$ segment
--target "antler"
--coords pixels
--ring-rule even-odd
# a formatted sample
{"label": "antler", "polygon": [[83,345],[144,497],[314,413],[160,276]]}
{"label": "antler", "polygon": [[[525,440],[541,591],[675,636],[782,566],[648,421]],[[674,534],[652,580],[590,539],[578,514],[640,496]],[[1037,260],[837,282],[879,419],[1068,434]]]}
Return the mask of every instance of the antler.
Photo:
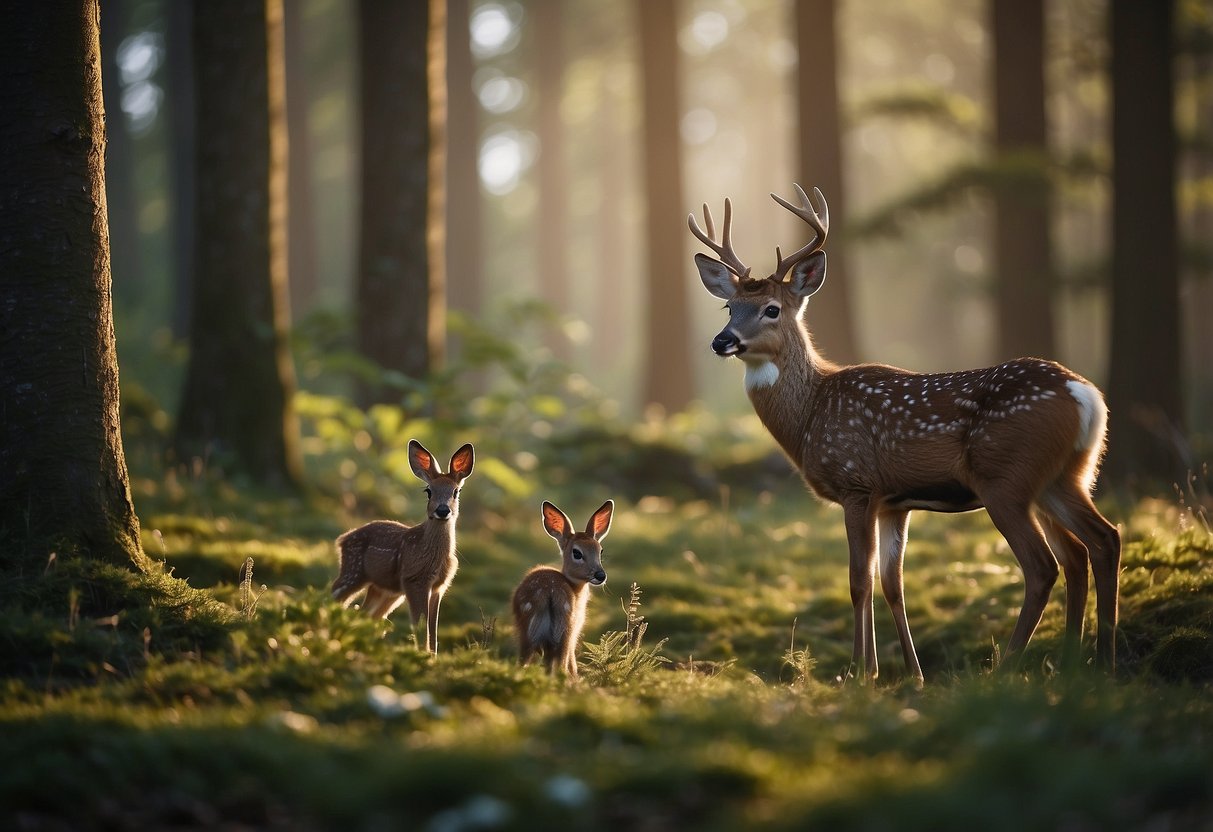
{"label": "antler", "polygon": [[770,194],[776,202],[807,222],[816,232],[814,239],[784,260],[777,246],[777,266],[773,277],[781,282],[794,264],[821,249],[825,242],[828,233],[829,223],[828,205],[820,190],[814,186],[813,193],[822,206],[819,212],[799,184],[793,184],[801,203],[799,207],[792,205],[774,193]]}
{"label": "antler", "polygon": [[750,273],[750,268],[744,264],[734,250],[731,241],[731,223],[732,217],[730,200],[726,197],[722,241],[718,244],[715,239],[715,234],[712,216],[706,202],[702,206],[707,229],[707,235],[702,231],[697,223],[693,212],[687,216],[690,230],[698,239],[713,250],[723,264],[739,278],[745,278]]}

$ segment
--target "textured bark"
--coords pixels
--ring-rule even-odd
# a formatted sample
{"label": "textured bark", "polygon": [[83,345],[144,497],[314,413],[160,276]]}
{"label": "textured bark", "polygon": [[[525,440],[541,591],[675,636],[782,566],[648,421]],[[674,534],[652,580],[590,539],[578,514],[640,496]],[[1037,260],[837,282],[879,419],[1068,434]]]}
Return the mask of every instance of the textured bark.
{"label": "textured bark", "polygon": [[635,0],[641,52],[641,74],[643,90],[643,126],[646,276],[643,300],[646,340],[642,402],[656,404],[673,413],[686,407],[694,396],[694,378],[690,358],[690,332],[687,264],[684,256],[687,212],[683,198],[679,123],[681,112],[678,75],[677,0]]}
{"label": "textured bark", "polygon": [[197,143],[196,261],[190,332],[190,360],[178,421],[176,443],[180,457],[228,460],[258,480],[274,483],[297,483],[300,476],[297,421],[292,405],[294,375],[286,340],[286,147],[281,0],[250,3],[239,0],[209,0],[195,5],[196,122],[205,137]]}
{"label": "textured bark", "polygon": [[[1055,351],[1052,295],[1053,273],[1050,227],[1050,189],[1046,177],[1029,175],[1009,177],[994,193],[994,242],[997,328],[998,332],[997,361],[1026,356],[1052,357]],[[1045,0],[991,0],[995,116],[995,150],[1003,162],[1014,166],[1017,160],[1040,163],[1047,158],[1044,63],[1045,59]]]}
{"label": "textured bark", "polygon": [[1180,385],[1181,367],[1177,227],[1175,196],[1176,156],[1173,116],[1172,3],[1168,0],[1146,3],[1135,0],[1112,0],[1110,7],[1112,94],[1113,196],[1112,325],[1109,391],[1110,427],[1107,473],[1117,481],[1148,480],[1166,486],[1182,478],[1192,461],[1186,458]]}
{"label": "textured bark", "polygon": [[99,42],[99,12],[97,0],[58,0],[34,8],[19,0],[0,1],[0,162],[0,414],[0,564],[43,569],[49,555],[91,557],[126,565],[144,563],[120,434],[118,370],[113,327],[104,169],[105,134]]}
{"label": "textured bark", "polygon": [[[837,30],[835,20],[836,0],[797,0],[795,7],[798,55],[797,92],[799,123],[799,182],[809,192],[812,186],[820,187],[829,204],[833,228],[841,228],[846,218],[847,196],[843,180],[842,127],[838,90]],[[854,327],[851,276],[848,268],[847,241],[837,232],[830,240],[828,254],[829,290],[813,297],[807,314],[815,345],[826,356],[839,363],[853,363],[859,360]],[[801,246],[800,242],[789,240],[783,248],[793,251]],[[790,190],[787,183],[779,183],[772,188],[782,193]]]}
{"label": "textured bark", "polygon": [[[445,163],[442,133],[445,123],[445,6],[441,0],[360,0],[359,9],[362,127],[360,255],[356,295],[357,340],[360,352],[381,367],[421,379],[438,366],[443,355],[445,298],[443,277],[444,207],[442,172]],[[361,393],[364,404],[399,399],[390,388],[368,384]]]}
{"label": "textured bark", "polygon": [[[569,315],[570,297],[567,252],[568,231],[566,190],[569,186],[565,168],[564,127],[561,110],[565,73],[564,43],[564,0],[532,0],[530,7],[534,22],[537,122],[540,150],[536,168],[538,188],[538,243],[537,261],[539,298],[559,317]],[[569,361],[571,344],[555,325],[546,331],[545,342],[557,360]]]}
{"label": "textured bark", "polygon": [[284,4],[284,34],[289,157],[288,196],[288,282],[291,314],[295,320],[300,320],[312,309],[318,290],[316,251],[316,229],[311,172],[310,100],[306,76],[306,57],[302,16],[302,3],[297,0]]}

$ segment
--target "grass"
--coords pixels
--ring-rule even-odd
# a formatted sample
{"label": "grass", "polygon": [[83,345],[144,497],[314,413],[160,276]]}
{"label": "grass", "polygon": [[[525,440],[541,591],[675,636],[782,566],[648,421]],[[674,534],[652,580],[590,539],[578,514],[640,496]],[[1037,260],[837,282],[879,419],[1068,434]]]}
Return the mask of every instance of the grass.
{"label": "grass", "polygon": [[[266,495],[204,476],[135,478],[146,549],[164,568],[147,578],[81,563],[62,563],[0,589],[0,826],[37,829],[201,827],[480,829],[667,829],[940,828],[1208,829],[1213,823],[1213,540],[1191,502],[1145,501],[1113,516],[1125,529],[1119,673],[1115,681],[1089,669],[1059,673],[1063,612],[1060,582],[1019,673],[990,674],[991,659],[1012,630],[1023,582],[1008,548],[982,515],[914,515],[906,568],[908,611],[928,683],[921,692],[906,682],[890,616],[878,601],[879,683],[868,688],[843,680],[850,653],[851,612],[841,515],[807,497],[794,478],[753,459],[703,467],[688,490],[653,473],[618,435],[633,486],[623,494],[597,487],[570,452],[546,490],[576,515],[613,496],[618,506],[603,561],[611,580],[591,597],[579,685],[516,664],[508,605],[514,583],[534,563],[556,561],[556,548],[539,527],[539,490],[519,495],[472,475],[459,527],[461,570],[443,606],[437,659],[418,651],[403,609],[384,625],[329,600],[334,537],[393,500],[409,522],[421,507],[411,482],[372,477],[382,498]],[[680,474],[666,444],[652,465]]]}

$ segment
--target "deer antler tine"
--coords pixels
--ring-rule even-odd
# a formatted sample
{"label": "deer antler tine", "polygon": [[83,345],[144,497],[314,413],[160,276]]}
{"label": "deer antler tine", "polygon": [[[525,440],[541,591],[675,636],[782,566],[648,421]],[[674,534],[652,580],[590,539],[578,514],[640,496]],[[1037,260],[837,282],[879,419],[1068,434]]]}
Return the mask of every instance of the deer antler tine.
{"label": "deer antler tine", "polygon": [[785,260],[777,247],[777,264],[774,276],[777,280],[782,280],[794,264],[819,250],[824,244],[828,231],[829,222],[828,205],[820,190],[815,186],[812,191],[823,206],[819,211],[814,202],[799,184],[794,183],[794,189],[802,205],[796,207],[778,195],[771,192],[772,198],[780,205],[808,223],[816,233],[814,239]]}
{"label": "deer antler tine", "polygon": [[[829,215],[828,204],[819,188],[814,185],[813,192],[816,198],[813,204],[814,208],[814,212],[820,215],[821,223],[828,228],[829,220]],[[822,207],[819,209],[815,208],[818,202]]]}
{"label": "deer antler tine", "polygon": [[794,183],[794,188],[800,200],[802,207],[808,209],[812,209],[813,205],[810,201],[808,196],[802,187],[798,183]]}
{"label": "deer antler tine", "polygon": [[722,243],[723,247],[727,250],[732,249],[731,240],[731,228],[732,214],[731,201],[726,197],[725,201]]}
{"label": "deer antler tine", "polygon": [[693,212],[688,217],[688,226],[694,236],[714,251],[721,262],[738,277],[746,277],[751,270],[740,259],[733,248],[731,237],[732,208],[730,200],[726,198],[724,220],[721,241],[717,243],[713,219],[708,205],[704,203],[702,207],[707,230],[706,234],[699,226]]}
{"label": "deer antler tine", "polygon": [[705,201],[702,206],[708,236],[715,240],[715,234],[714,223],[710,209]]}

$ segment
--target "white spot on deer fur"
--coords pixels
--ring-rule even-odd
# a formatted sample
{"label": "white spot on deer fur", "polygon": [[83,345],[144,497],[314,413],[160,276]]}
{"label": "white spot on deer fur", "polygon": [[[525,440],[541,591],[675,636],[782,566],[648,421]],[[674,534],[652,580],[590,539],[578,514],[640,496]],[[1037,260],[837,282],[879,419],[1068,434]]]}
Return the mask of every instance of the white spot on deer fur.
{"label": "white spot on deer fur", "polygon": [[1066,385],[1071,395],[1078,402],[1079,412],[1079,433],[1075,441],[1075,450],[1088,450],[1094,448],[1102,441],[1106,427],[1107,409],[1102,396],[1099,391],[1089,384],[1075,380],[1067,380]]}
{"label": "white spot on deer fur", "polygon": [[527,612],[533,609],[533,605],[530,601],[523,604],[522,609]]}
{"label": "white spot on deer fur", "polygon": [[745,390],[750,391],[774,385],[778,380],[780,375],[778,367],[771,361],[755,364],[746,364],[744,380]]}

